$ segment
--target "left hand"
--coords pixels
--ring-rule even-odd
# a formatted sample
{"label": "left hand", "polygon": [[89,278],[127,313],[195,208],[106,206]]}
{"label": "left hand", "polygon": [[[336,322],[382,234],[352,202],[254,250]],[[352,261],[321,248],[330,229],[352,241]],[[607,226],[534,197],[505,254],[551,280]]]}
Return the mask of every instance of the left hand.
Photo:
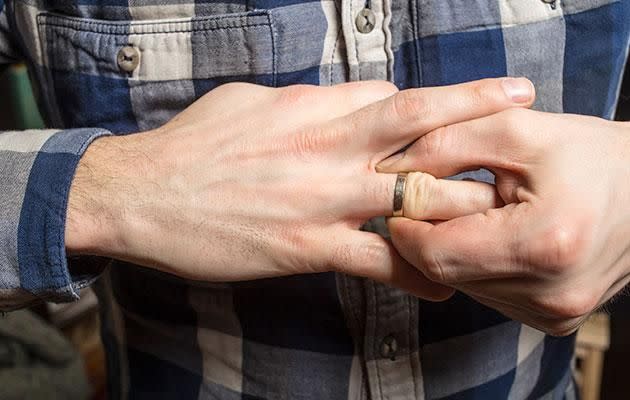
{"label": "left hand", "polygon": [[489,116],[437,129],[417,140],[401,157],[387,159],[377,168],[382,172],[422,171],[438,177],[445,177],[467,170],[487,168],[495,174],[497,191],[507,206],[435,224],[406,218],[393,218],[388,221],[393,243],[400,253],[433,281],[453,287],[512,318],[554,335],[567,335],[575,331],[592,312],[626,286],[630,279],[630,124],[591,117],[562,114],[552,114],[515,108]]}

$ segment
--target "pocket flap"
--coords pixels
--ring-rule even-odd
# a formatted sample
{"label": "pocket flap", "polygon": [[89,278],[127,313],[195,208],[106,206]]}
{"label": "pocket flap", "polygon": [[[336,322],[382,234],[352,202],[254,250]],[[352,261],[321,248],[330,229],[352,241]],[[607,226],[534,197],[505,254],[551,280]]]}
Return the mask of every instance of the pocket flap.
{"label": "pocket flap", "polygon": [[[48,68],[58,71],[71,71],[85,74],[115,77],[129,76],[133,79],[150,80],[204,79],[229,76],[275,74],[275,59],[271,15],[266,11],[251,12],[171,20],[147,21],[107,21],[70,17],[47,13],[40,14],[37,18],[44,50],[44,62]],[[139,56],[138,66],[131,71],[121,69],[117,60],[120,52],[126,45],[137,49]]]}

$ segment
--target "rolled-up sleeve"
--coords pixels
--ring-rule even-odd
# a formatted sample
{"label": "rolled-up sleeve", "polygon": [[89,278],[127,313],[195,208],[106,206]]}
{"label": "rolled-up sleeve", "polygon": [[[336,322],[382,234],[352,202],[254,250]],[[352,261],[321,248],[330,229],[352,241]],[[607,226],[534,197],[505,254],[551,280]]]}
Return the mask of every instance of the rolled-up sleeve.
{"label": "rolled-up sleeve", "polygon": [[78,299],[78,291],[92,282],[98,276],[98,271],[71,273],[66,255],[64,242],[67,201],[71,183],[80,158],[89,144],[95,139],[111,133],[102,129],[72,129],[68,130],[37,130],[4,132],[0,133],[0,202],[2,206],[0,213],[0,309],[9,310],[27,306],[40,299],[60,302]]}
{"label": "rolled-up sleeve", "polygon": [[[58,302],[76,300],[80,289],[88,285],[98,276],[103,264],[92,264],[84,269],[80,258],[70,269],[65,250],[65,219],[69,190],[79,160],[88,145],[95,139],[110,133],[102,129],[75,129],[71,130],[36,130],[0,132],[0,310],[5,311],[28,306],[42,299]],[[20,61],[20,54],[16,47],[6,10],[6,1],[0,0],[0,65]]]}

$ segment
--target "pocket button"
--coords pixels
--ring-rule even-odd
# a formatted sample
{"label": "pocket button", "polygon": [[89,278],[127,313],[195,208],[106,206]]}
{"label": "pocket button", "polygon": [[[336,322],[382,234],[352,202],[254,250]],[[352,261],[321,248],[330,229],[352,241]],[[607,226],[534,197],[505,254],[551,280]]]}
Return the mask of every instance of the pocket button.
{"label": "pocket button", "polygon": [[370,33],[374,29],[376,20],[375,19],[375,14],[368,8],[363,8],[358,14],[355,20],[356,27],[358,31],[364,34]]}
{"label": "pocket button", "polygon": [[138,51],[135,47],[129,46],[125,46],[118,51],[117,58],[117,62],[120,69],[125,72],[130,73],[136,69],[139,64],[140,55]]}
{"label": "pocket button", "polygon": [[397,341],[393,335],[388,335],[383,339],[381,343],[381,347],[380,351],[383,358],[387,358],[393,361],[396,357],[398,350],[398,346]]}

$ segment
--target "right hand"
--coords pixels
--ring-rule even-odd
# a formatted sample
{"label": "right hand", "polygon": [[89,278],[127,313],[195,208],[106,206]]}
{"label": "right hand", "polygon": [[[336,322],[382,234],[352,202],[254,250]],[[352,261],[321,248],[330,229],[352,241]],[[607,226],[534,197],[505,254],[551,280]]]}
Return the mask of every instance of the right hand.
{"label": "right hand", "polygon": [[[208,281],[235,281],[296,274],[336,271],[381,281],[428,299],[447,298],[453,290],[432,282],[400,257],[390,242],[373,233],[359,231],[359,227],[371,217],[391,215],[395,175],[375,173],[376,164],[423,135],[439,127],[492,114],[510,107],[531,105],[535,92],[529,81],[493,79],[447,87],[399,91],[388,82],[359,82],[331,87],[295,86],[277,89],[241,83],[227,84],[211,91],[159,129],[134,135],[105,137],[94,141],[81,159],[70,191],[65,242],[70,254],[96,254],[151,267],[189,279]],[[407,193],[421,193],[421,199],[406,198],[405,211],[425,220],[448,219],[493,208],[499,200],[493,186],[485,183],[437,180],[421,173],[408,181]],[[509,97],[509,82],[521,82],[520,97]]]}

